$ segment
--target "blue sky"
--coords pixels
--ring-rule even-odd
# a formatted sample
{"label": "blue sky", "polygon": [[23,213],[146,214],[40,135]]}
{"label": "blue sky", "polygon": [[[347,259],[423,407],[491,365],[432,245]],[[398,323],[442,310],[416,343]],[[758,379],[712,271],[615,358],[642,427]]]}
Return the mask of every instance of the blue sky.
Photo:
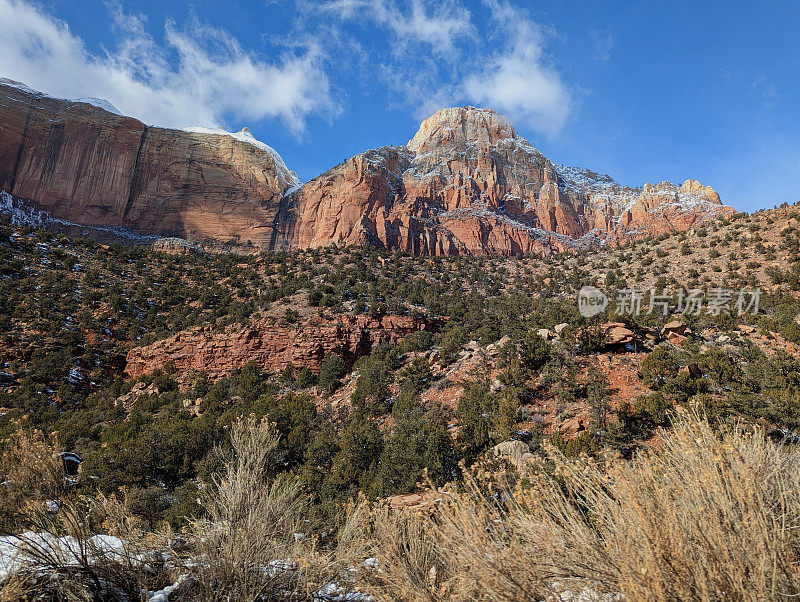
{"label": "blue sky", "polygon": [[413,135],[421,119],[443,106],[471,104],[492,107],[509,116],[523,135],[554,161],[606,172],[626,185],[695,178],[716,188],[725,202],[745,211],[800,199],[800,8],[796,0],[777,2],[522,2],[507,0],[324,0],[181,1],[0,0],[0,23],[5,34],[0,49],[0,74],[54,95],[69,97],[95,96],[108,99],[122,111],[152,124],[177,127],[220,126],[233,131],[248,125],[256,137],[273,146],[304,181],[352,155],[382,144],[403,144]]}

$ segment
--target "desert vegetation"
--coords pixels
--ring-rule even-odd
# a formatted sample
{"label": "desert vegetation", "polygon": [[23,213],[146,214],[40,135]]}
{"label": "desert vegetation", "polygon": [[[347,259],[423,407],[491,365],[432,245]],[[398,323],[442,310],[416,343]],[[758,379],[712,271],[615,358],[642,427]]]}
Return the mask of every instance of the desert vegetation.
{"label": "desert vegetation", "polygon": [[[552,445],[517,465],[490,455],[462,472],[460,479],[433,491],[436,500],[423,508],[401,509],[362,497],[346,506],[329,533],[315,530],[298,482],[290,477],[267,478],[279,440],[271,424],[251,418],[237,421],[231,428],[231,445],[200,501],[206,512],[179,535],[167,529],[151,532],[116,498],[63,497],[58,512],[46,514],[32,506],[22,519],[32,530],[1,542],[5,568],[12,558],[18,569],[4,582],[4,598],[49,599],[66,594],[71,599],[137,599],[137,591],[166,591],[172,600],[335,599],[346,590],[351,599],[424,600],[545,600],[569,594],[630,600],[719,599],[749,600],[790,599],[798,594],[800,495],[797,451],[768,441],[763,431],[732,423],[716,428],[697,416],[685,416],[661,434],[659,443],[627,460],[618,456],[568,458]],[[41,452],[35,441],[18,452],[28,458]]]}
{"label": "desert vegetation", "polygon": [[[797,209],[784,207],[751,215],[739,214],[694,231],[571,254],[511,257],[418,257],[366,248],[320,249],[270,255],[167,255],[142,247],[120,247],[5,225],[0,234],[0,331],[4,344],[0,374],[0,556],[16,550],[21,563],[3,577],[4,596],[46,600],[60,587],[75,599],[136,598],[169,587],[168,599],[335,599],[347,595],[401,600],[544,599],[587,593],[627,599],[774,599],[796,595],[796,446],[800,438],[800,317]],[[127,352],[196,327],[215,334],[268,317],[271,323],[295,329],[342,316],[418,316],[438,326],[361,350],[356,358],[328,353],[316,367],[288,365],[276,372],[249,361],[223,374],[179,369],[169,363],[133,379],[124,373]],[[755,315],[664,315],[660,312],[586,318],[579,315],[574,295],[585,284],[600,286],[611,299],[630,287],[762,287],[760,311]],[[69,450],[82,456],[78,478],[66,485],[59,453]],[[669,339],[663,327],[677,319],[687,335]],[[610,319],[627,334],[614,340]]]}

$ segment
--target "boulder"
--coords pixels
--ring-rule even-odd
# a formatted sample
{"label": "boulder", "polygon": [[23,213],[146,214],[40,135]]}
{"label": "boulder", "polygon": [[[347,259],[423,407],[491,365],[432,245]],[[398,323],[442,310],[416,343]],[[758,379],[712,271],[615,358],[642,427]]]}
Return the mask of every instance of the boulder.
{"label": "boulder", "polygon": [[692,332],[688,325],[676,320],[677,321],[671,321],[667,323],[663,326],[661,330],[661,334],[666,337],[671,333],[675,333],[682,336],[686,337]]}
{"label": "boulder", "polygon": [[575,417],[562,423],[559,429],[562,434],[568,437],[572,437],[586,430],[586,428],[582,419]]}
{"label": "boulder", "polygon": [[676,346],[682,346],[688,337],[687,337],[676,332],[668,332],[666,336],[667,341]]}
{"label": "boulder", "polygon": [[495,445],[492,449],[495,455],[508,459],[514,466],[519,467],[526,463],[526,462],[534,457],[530,451],[530,447],[522,441],[518,440],[510,440]]}
{"label": "boulder", "polygon": [[616,346],[626,345],[633,342],[635,339],[635,333],[628,328],[624,323],[613,322],[601,325],[601,330],[604,336],[605,341],[607,345]]}
{"label": "boulder", "polygon": [[689,376],[693,379],[698,379],[702,377],[703,373],[697,364],[690,363],[685,366],[681,368],[679,372],[685,374]]}

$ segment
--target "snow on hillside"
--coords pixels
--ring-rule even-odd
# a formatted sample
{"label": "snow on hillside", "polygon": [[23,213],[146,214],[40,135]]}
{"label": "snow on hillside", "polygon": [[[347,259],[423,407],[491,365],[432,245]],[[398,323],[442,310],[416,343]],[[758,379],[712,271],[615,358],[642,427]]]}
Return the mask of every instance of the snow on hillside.
{"label": "snow on hillside", "polygon": [[93,97],[82,97],[75,99],[68,99],[77,102],[86,103],[102,109],[119,116],[123,116],[122,114],[112,103],[105,99]]}
{"label": "snow on hillside", "polygon": [[62,226],[79,228],[87,232],[92,231],[122,238],[134,242],[149,243],[160,239],[160,236],[137,234],[128,229],[121,226],[101,226],[81,224],[68,220],[52,217],[49,212],[39,210],[24,201],[13,196],[4,190],[0,190],[0,214],[8,217],[12,224],[19,226],[37,228],[43,228],[55,226]]}
{"label": "snow on hillside", "polygon": [[295,187],[300,186],[301,182],[294,171],[289,170],[282,158],[274,149],[265,143],[258,140],[254,137],[250,130],[246,127],[238,132],[229,132],[221,128],[211,128],[199,126],[184,128],[183,131],[192,133],[229,136],[239,141],[247,143],[269,153],[275,160],[276,167],[284,176],[290,186]]}

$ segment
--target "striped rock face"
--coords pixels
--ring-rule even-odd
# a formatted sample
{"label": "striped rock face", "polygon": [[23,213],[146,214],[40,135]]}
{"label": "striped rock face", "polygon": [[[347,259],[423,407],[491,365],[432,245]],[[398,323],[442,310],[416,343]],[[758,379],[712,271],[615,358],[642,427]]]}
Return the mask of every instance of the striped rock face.
{"label": "striped rock face", "polygon": [[20,203],[34,207],[41,221],[59,226],[78,225],[95,227],[95,232],[105,232],[110,227],[122,227],[133,241],[140,236],[173,236],[199,242],[246,244],[248,240],[261,247],[268,246],[283,192],[299,183],[275,151],[255,140],[246,130],[233,135],[211,130],[184,131],[151,127],[88,103],[52,98],[0,79],[0,188]]}

